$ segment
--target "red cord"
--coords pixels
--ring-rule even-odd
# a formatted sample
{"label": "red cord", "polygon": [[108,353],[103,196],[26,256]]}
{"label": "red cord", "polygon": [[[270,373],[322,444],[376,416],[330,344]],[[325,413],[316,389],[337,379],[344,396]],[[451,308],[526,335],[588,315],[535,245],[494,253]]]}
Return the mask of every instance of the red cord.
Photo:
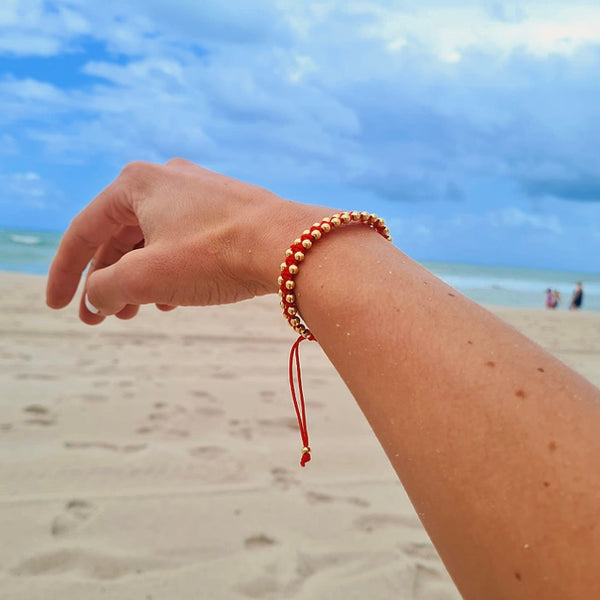
{"label": "red cord", "polygon": [[[291,349],[289,360],[289,381],[291,393],[298,422],[303,445],[300,464],[303,468],[311,459],[307,428],[305,402],[302,385],[299,355],[299,345],[305,338],[300,335]],[[297,398],[294,379],[294,365],[296,369],[296,379],[298,387],[298,396]]]}
{"label": "red cord", "polygon": [[[311,459],[311,450],[309,444],[306,420],[305,402],[302,386],[299,353],[299,344],[305,339],[316,341],[311,331],[302,323],[296,303],[294,279],[306,254],[317,241],[330,232],[343,225],[354,223],[360,223],[373,229],[384,238],[391,242],[391,237],[383,219],[367,212],[347,211],[340,214],[335,214],[331,217],[327,217],[303,232],[286,251],[285,259],[281,266],[281,271],[278,280],[280,303],[284,316],[292,328],[300,335],[292,347],[289,359],[289,383],[303,444],[302,455],[300,463],[303,468]],[[296,381],[294,379],[294,364],[296,372]],[[296,394],[296,382],[299,390]]]}

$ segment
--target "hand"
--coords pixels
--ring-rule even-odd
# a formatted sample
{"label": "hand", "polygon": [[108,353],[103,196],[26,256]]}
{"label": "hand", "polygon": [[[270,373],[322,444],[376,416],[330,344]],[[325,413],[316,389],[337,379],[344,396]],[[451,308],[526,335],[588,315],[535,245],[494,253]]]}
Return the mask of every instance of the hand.
{"label": "hand", "polygon": [[[90,263],[80,305],[80,319],[89,324],[97,324],[110,314],[125,319],[136,316],[140,304],[154,303],[164,311],[179,305],[202,305],[230,303],[275,291],[279,267],[285,249],[302,230],[329,211],[286,201],[263,189],[214,173],[181,159],[175,159],[164,165],[132,163],[74,219],[64,236],[50,269],[47,290],[47,304],[53,308],[63,308],[73,299],[83,270]],[[94,314],[86,307],[85,294],[100,314]]]}

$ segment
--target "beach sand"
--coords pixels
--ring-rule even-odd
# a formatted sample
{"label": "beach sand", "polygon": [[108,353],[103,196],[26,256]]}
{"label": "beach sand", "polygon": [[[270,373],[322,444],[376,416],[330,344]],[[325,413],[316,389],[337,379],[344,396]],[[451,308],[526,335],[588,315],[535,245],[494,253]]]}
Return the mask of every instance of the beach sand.
{"label": "beach sand", "polygon": [[[287,357],[294,335],[280,316],[275,296],[233,306],[179,309],[166,315],[148,306],[130,323],[111,319],[95,329],[79,323],[74,306],[57,313],[44,307],[44,278],[4,273],[0,275],[0,597],[12,600],[132,600],[275,599],[324,600],[378,598],[449,600],[460,598],[369,427],[317,344],[304,344],[301,349],[313,459],[305,470],[298,466],[300,441],[287,383]],[[492,310],[600,386],[600,313],[497,308]]]}

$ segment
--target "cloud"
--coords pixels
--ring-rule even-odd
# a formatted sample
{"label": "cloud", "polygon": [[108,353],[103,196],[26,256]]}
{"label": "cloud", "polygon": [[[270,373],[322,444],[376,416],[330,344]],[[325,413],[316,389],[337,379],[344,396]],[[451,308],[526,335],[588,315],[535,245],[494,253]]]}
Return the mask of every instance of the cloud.
{"label": "cloud", "polygon": [[523,181],[523,187],[527,194],[535,198],[544,198],[549,197],[586,202],[600,202],[600,176],[596,173],[573,173],[571,177],[539,179],[531,179]]}
{"label": "cloud", "polygon": [[157,0],[92,3],[83,0],[31,1],[5,3],[0,10],[0,40],[19,35],[21,47],[0,41],[0,52],[43,54],[81,51],[89,40],[97,42],[79,74],[89,77],[86,85],[63,90],[46,82],[6,75],[0,80],[0,122],[14,127],[5,133],[18,143],[24,140],[39,144],[52,159],[61,162],[100,160],[116,165],[137,158],[162,161],[177,153],[224,171],[240,170],[290,181],[333,181],[372,191],[383,198],[401,201],[465,200],[471,179],[505,176],[533,199],[550,195],[567,199],[593,199],[594,180],[578,174],[598,172],[600,128],[596,99],[600,93],[600,83],[589,76],[600,66],[600,10],[586,4],[493,2],[445,4],[426,0],[414,8],[391,2],[325,2],[259,1],[247,4],[184,0],[174,5]]}
{"label": "cloud", "polygon": [[504,230],[517,229],[540,231],[545,231],[550,233],[559,235],[563,233],[563,229],[557,216],[552,214],[539,214],[529,213],[517,207],[511,206],[498,211],[492,212],[484,217],[491,226],[500,228]]}
{"label": "cloud", "polygon": [[33,208],[39,209],[47,206],[46,198],[48,197],[51,185],[42,179],[38,173],[29,171],[29,172],[0,174],[0,205],[9,206],[13,206],[17,205],[28,209]]}

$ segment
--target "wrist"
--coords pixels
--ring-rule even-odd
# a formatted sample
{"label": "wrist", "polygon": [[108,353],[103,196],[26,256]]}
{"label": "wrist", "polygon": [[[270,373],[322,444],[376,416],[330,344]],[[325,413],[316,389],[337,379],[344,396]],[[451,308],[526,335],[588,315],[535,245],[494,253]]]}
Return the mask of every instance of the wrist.
{"label": "wrist", "polygon": [[259,294],[277,293],[278,288],[277,280],[280,274],[281,263],[285,256],[285,251],[295,239],[315,222],[321,220],[324,215],[331,214],[336,210],[320,206],[308,205],[280,199],[277,204],[266,205],[256,222],[263,224],[252,229],[252,241],[250,242],[248,256],[250,271],[255,279]]}

